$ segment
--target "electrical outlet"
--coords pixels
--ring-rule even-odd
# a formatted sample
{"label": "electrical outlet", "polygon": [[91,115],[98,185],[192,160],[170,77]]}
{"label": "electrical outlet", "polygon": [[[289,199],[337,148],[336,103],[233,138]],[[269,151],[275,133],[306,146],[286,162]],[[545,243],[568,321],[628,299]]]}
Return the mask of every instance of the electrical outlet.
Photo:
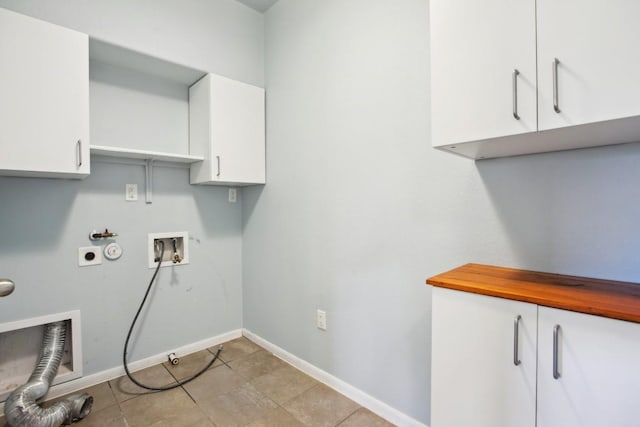
{"label": "electrical outlet", "polygon": [[326,330],[327,329],[326,320],[326,312],[318,309],[317,312],[317,319],[316,317],[317,324],[317,328],[322,330]]}
{"label": "electrical outlet", "polygon": [[125,200],[128,201],[137,201],[138,199],[138,191],[137,184],[126,184],[125,195]]}
{"label": "electrical outlet", "polygon": [[98,246],[91,246],[87,247],[82,247],[78,248],[78,266],[82,267],[102,264],[102,248]]}
{"label": "electrical outlet", "polygon": [[231,203],[236,203],[237,199],[237,189],[235,188],[229,188],[228,193],[228,202]]}

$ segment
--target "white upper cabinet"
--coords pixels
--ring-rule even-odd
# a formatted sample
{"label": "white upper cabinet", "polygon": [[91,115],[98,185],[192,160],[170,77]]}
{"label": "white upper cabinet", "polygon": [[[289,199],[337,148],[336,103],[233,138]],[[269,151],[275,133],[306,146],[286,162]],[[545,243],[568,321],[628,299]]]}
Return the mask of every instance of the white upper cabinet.
{"label": "white upper cabinet", "polygon": [[533,0],[457,0],[432,0],[430,4],[431,30],[431,101],[433,146],[453,145],[463,142],[535,131],[537,126],[536,118],[535,5]]}
{"label": "white upper cabinet", "polygon": [[192,86],[189,91],[189,109],[190,155],[201,156],[206,160],[191,165],[191,184],[238,185],[265,184],[265,106],[264,89],[214,74],[208,74]]}
{"label": "white upper cabinet", "polygon": [[89,83],[88,36],[65,28],[41,21],[0,8],[0,143],[0,174],[7,175],[64,178],[83,178],[90,173],[89,139]]}
{"label": "white upper cabinet", "polygon": [[[538,47],[539,127],[543,130],[640,115],[640,85],[637,80],[640,73],[640,50],[637,45],[640,40],[640,27],[636,22],[640,14],[640,2],[627,0],[537,0]],[[557,113],[554,107],[554,86],[557,87]],[[559,59],[557,66],[553,65],[554,59]],[[553,78],[557,68],[557,76]]]}
{"label": "white upper cabinet", "polygon": [[[640,52],[636,45],[640,37],[640,28],[634,20],[640,15],[640,2],[625,0],[486,0],[431,0],[432,143],[435,147],[468,157],[478,159],[580,148],[640,141],[640,86],[636,81],[640,71]],[[513,80],[513,69],[519,72]]]}

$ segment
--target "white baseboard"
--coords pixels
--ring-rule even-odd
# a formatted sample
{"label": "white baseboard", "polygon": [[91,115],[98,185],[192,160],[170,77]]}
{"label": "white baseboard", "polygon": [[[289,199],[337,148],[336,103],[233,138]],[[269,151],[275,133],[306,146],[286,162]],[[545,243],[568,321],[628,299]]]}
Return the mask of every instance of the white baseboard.
{"label": "white baseboard", "polygon": [[344,395],[388,421],[401,427],[428,427],[428,426],[379,400],[371,396],[359,389],[322,370],[264,339],[250,331],[244,328],[242,334],[247,338],[271,352],[276,356],[315,379],[321,382]]}
{"label": "white baseboard", "polygon": [[[129,370],[133,372],[153,366],[166,361],[167,355],[174,352],[180,357],[218,345],[228,341],[242,336],[242,330],[238,329],[210,338],[206,339],[177,348],[173,348],[143,359],[132,362],[128,364]],[[52,399],[90,387],[116,378],[126,374],[122,366],[118,366],[103,371],[53,386],[46,396],[46,400]],[[0,402],[0,415],[4,410],[4,402]]]}

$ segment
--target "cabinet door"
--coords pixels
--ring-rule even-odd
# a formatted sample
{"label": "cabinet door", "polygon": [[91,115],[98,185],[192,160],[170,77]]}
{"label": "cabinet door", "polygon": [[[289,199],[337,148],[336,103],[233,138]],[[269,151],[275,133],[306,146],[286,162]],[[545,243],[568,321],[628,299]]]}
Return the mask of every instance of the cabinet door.
{"label": "cabinet door", "polygon": [[0,149],[0,173],[13,175],[59,177],[83,177],[89,173],[89,107],[88,36],[71,30],[8,11],[0,8]]}
{"label": "cabinet door", "polygon": [[[640,426],[640,405],[637,400],[640,395],[640,325],[632,323],[555,309],[539,307],[538,348],[538,427],[623,427]],[[558,324],[558,379],[554,378],[553,360],[554,356],[554,328]]]}
{"label": "cabinet door", "polygon": [[[433,287],[432,352],[431,427],[535,427],[536,379],[536,339],[537,305]],[[516,322],[518,347],[515,355],[515,334]]]}
{"label": "cabinet door", "polygon": [[[431,50],[431,92],[432,142],[434,146],[439,146],[516,134],[537,130],[536,105],[536,77],[535,0],[430,0]],[[514,97],[513,74],[516,69],[520,72],[517,78],[517,112],[519,120],[514,117]]]}
{"label": "cabinet door", "polygon": [[260,88],[220,76],[214,76],[212,83],[212,138],[214,142],[213,155],[220,158],[220,181],[244,183],[265,183],[265,129],[264,90]]}
{"label": "cabinet door", "polygon": [[[640,2],[628,0],[538,0],[538,44],[539,128],[542,130],[632,116],[640,115],[640,85],[636,82],[640,71],[640,51],[637,45],[640,38],[640,26],[636,23],[640,12]],[[557,66],[558,112],[554,111],[554,67],[553,62],[556,57],[559,61]]]}
{"label": "cabinet door", "polygon": [[190,88],[190,154],[206,157],[205,161],[191,166],[191,183],[220,184],[232,185],[265,184],[265,107],[264,89],[220,76],[210,74],[204,77]]}

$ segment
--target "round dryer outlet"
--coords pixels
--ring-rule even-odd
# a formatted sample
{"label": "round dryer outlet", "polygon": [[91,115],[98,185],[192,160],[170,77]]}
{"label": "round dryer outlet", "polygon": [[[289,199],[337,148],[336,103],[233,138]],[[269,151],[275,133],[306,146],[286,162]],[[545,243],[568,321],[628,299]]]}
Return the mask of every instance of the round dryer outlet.
{"label": "round dryer outlet", "polygon": [[121,246],[117,243],[113,242],[104,247],[104,257],[110,260],[115,260],[121,257],[123,250]]}

